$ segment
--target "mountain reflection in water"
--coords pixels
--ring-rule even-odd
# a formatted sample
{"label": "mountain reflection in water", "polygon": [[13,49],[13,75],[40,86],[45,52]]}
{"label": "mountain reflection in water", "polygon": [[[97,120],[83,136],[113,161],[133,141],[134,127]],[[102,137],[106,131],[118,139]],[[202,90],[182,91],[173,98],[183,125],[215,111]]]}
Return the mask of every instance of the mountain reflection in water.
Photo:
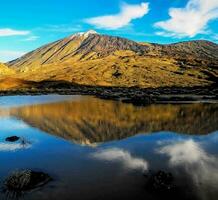
{"label": "mountain reflection in water", "polygon": [[[44,173],[50,175],[53,180],[38,188],[24,193],[16,199],[26,200],[51,200],[69,200],[73,199],[80,200],[87,200],[136,199],[141,200],[145,199],[152,200],[162,199],[193,200],[217,200],[218,192],[218,150],[217,146],[218,140],[218,104],[153,105],[149,105],[145,107],[137,107],[133,105],[114,101],[102,100],[91,97],[80,97],[74,98],[72,95],[72,99],[68,97],[58,102],[44,102],[30,105],[31,101],[26,105],[21,105],[14,107],[0,108],[0,157],[1,161],[0,178],[0,187],[9,176],[15,171],[21,172],[30,170]],[[13,194],[8,196],[0,192],[0,199],[13,199]],[[16,138],[21,138],[15,141],[8,141],[7,137]],[[23,97],[17,97],[21,102]]]}
{"label": "mountain reflection in water", "polygon": [[218,104],[201,104],[179,105],[152,105],[145,107],[136,107],[130,104],[124,104],[120,102],[102,100],[90,97],[85,97],[77,101],[68,101],[64,102],[39,105],[35,105],[13,108],[10,111],[10,115],[22,120],[28,124],[56,136],[82,144],[89,144],[107,142],[107,141],[123,139],[140,133],[149,133],[166,130],[179,133],[194,134],[207,134],[218,129],[217,117],[218,117]]}

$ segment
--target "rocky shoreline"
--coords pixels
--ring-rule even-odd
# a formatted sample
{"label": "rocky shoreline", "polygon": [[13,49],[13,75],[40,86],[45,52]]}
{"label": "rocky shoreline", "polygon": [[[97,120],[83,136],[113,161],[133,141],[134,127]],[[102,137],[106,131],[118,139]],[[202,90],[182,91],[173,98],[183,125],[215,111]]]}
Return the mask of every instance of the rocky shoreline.
{"label": "rocky shoreline", "polygon": [[156,103],[156,104],[169,103],[191,103],[195,102],[214,103],[218,102],[218,86],[200,87],[194,87],[186,88],[176,87],[154,88],[146,88],[148,89],[134,87],[130,88],[118,87],[103,87],[83,86],[79,85],[71,86],[73,85],[66,87],[49,87],[44,88],[42,87],[38,88],[13,90],[4,91],[0,91],[0,96],[26,95],[45,95],[49,94],[72,95],[86,95],[95,96],[102,99],[107,99],[121,101],[127,103],[131,103],[135,105],[144,105]]}

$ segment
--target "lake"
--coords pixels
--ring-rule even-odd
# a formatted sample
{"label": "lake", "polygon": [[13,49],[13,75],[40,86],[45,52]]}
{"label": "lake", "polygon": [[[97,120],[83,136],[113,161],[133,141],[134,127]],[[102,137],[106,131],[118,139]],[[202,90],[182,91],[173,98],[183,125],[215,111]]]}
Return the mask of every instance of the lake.
{"label": "lake", "polygon": [[[143,107],[136,106],[115,101],[103,100],[87,96],[72,96],[47,95],[43,96],[22,96],[0,97],[0,158],[1,162],[0,173],[0,187],[5,189],[5,183],[8,177],[15,172],[27,169],[48,174],[52,180],[33,189],[20,192],[2,189],[0,195],[0,199],[53,200],[69,200],[74,199],[79,200],[144,199],[153,200],[165,198],[171,199],[210,200],[217,200],[218,192],[218,104],[178,104],[150,105]],[[11,141],[6,139],[14,135],[18,138]]]}

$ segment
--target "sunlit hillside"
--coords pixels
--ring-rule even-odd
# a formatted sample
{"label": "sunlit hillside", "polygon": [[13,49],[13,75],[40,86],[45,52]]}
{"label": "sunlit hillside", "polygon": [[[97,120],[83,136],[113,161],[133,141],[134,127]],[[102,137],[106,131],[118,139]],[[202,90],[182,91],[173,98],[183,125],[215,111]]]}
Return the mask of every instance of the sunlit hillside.
{"label": "sunlit hillside", "polygon": [[[217,82],[218,70],[218,45],[214,43],[206,41],[196,41],[179,43],[168,45],[163,45],[148,43],[138,43],[127,39],[105,35],[101,35],[92,31],[82,34],[76,34],[50,44],[46,45],[27,54],[20,58],[8,63],[9,68],[16,71],[16,74],[10,75],[11,70],[6,74],[15,79],[15,87],[18,77],[19,80],[34,81],[40,81],[47,80],[58,81],[62,80],[72,83],[96,86],[115,86],[130,87],[135,86],[145,88],[151,87],[178,86],[186,87],[193,86],[203,86],[213,84]],[[5,90],[7,85],[8,80],[7,78],[1,81],[5,86]],[[35,87],[30,84],[23,84],[23,87]],[[18,84],[16,88],[20,88],[21,84]],[[10,79],[11,83],[14,80]]]}
{"label": "sunlit hillside", "polygon": [[6,66],[5,64],[1,63],[0,64],[0,78],[5,76],[6,75],[10,75],[14,74],[14,70]]}

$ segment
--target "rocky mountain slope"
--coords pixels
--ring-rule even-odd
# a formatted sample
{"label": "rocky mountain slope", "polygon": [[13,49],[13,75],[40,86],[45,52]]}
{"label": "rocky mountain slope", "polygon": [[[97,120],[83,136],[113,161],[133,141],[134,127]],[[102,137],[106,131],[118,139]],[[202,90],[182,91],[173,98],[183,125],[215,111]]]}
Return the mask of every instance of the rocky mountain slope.
{"label": "rocky mountain slope", "polygon": [[16,69],[21,70],[25,67],[28,72],[28,67],[39,65],[53,64],[58,62],[59,63],[65,62],[67,60],[71,59],[79,61],[84,60],[90,60],[98,58],[106,57],[118,50],[128,50],[136,52],[144,52],[147,48],[135,42],[126,39],[104,35],[100,35],[93,31],[89,31],[86,33],[79,33],[63,39],[50,44],[44,46],[36,50],[29,53],[18,59],[8,63],[9,66]]}
{"label": "rocky mountain slope", "polygon": [[208,41],[194,41],[178,43],[167,45],[163,45],[147,43],[139,43],[127,39],[105,35],[101,35],[93,31],[87,31],[89,32],[76,34],[41,47],[25,55],[20,58],[7,63],[8,67],[16,71],[16,75],[11,77],[22,80],[37,81],[51,80],[49,81],[65,81],[73,84],[77,84],[97,86],[109,86],[130,87],[135,86],[145,88],[152,88],[170,86],[188,87],[193,86],[205,86],[217,83],[218,75],[218,45]]}

